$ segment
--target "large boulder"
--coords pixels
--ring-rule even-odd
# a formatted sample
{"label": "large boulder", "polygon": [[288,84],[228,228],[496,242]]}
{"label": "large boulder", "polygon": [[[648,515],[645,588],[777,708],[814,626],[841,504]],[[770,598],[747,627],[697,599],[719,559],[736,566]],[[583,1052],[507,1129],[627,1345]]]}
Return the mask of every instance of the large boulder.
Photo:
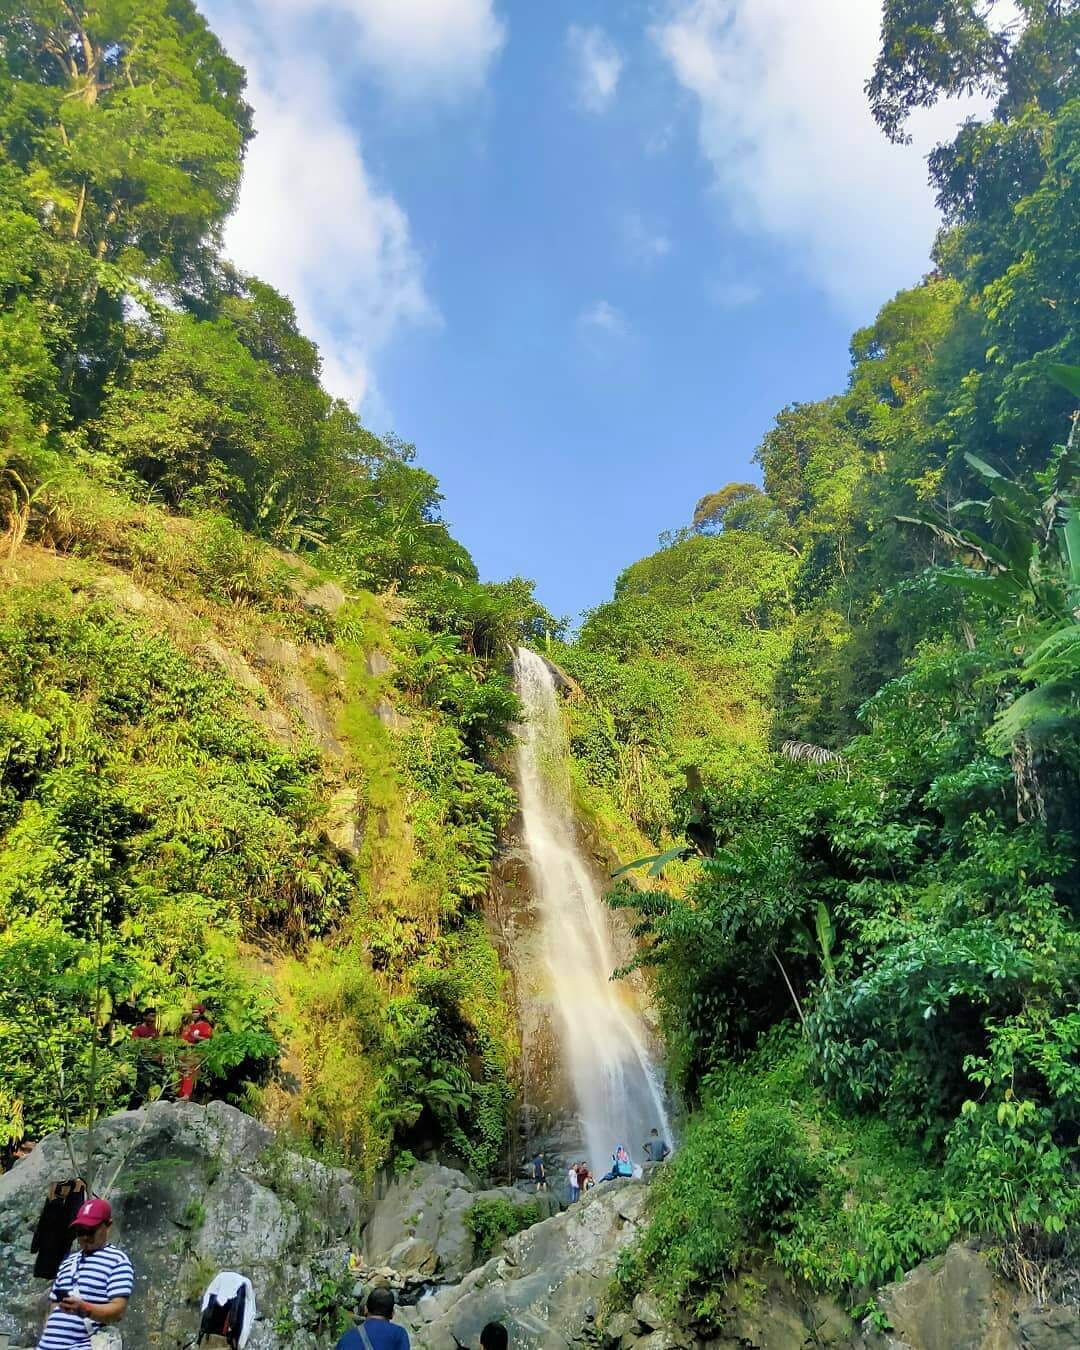
{"label": "large boulder", "polygon": [[856,1343],[860,1350],[1073,1350],[1080,1345],[1080,1308],[1052,1305],[1039,1308],[1018,1287],[995,1276],[983,1254],[964,1244],[953,1244],[943,1256],[920,1264],[899,1281],[880,1290],[876,1300],[892,1326],[888,1332],[877,1333],[867,1327]]}
{"label": "large boulder", "polygon": [[477,1201],[501,1199],[520,1205],[534,1198],[509,1186],[482,1190],[469,1177],[457,1170],[434,1163],[420,1163],[392,1181],[373,1209],[363,1236],[362,1255],[369,1268],[390,1267],[403,1275],[419,1270],[446,1283],[459,1280],[474,1266],[474,1239],[466,1219],[468,1209]]}
{"label": "large boulder", "polygon": [[620,1252],[638,1234],[646,1193],[644,1185],[628,1181],[608,1183],[587,1195],[567,1211],[535,1225],[508,1239],[501,1252],[452,1287],[440,1290],[401,1312],[417,1350],[450,1350],[478,1344],[479,1333],[487,1321],[500,1320],[508,1327],[515,1350],[553,1350],[586,1336],[593,1338],[593,1324]]}
{"label": "large boulder", "polygon": [[[89,1169],[85,1134],[71,1140],[79,1172],[91,1171],[93,1186],[113,1202],[113,1240],[129,1253],[136,1271],[135,1291],[123,1327],[126,1344],[141,1350],[170,1350],[191,1340],[198,1325],[198,1304],[204,1289],[218,1269],[233,1269],[252,1278],[259,1314],[249,1350],[281,1350],[320,1343],[302,1330],[277,1331],[284,1323],[280,1314],[327,1277],[343,1272],[365,1215],[351,1174],[288,1151],[264,1125],[228,1105],[157,1102],[139,1111],[122,1113],[98,1123]],[[32,1275],[31,1237],[49,1185],[74,1174],[66,1141],[51,1135],[0,1180],[0,1331],[9,1331],[15,1345],[36,1345],[49,1286]]]}

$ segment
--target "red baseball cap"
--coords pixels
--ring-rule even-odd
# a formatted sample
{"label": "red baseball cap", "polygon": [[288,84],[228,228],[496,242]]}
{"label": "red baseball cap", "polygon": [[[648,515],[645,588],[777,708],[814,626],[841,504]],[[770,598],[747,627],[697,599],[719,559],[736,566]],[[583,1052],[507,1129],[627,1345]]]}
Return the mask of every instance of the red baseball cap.
{"label": "red baseball cap", "polygon": [[112,1211],[110,1203],[103,1198],[92,1198],[82,1205],[70,1225],[71,1228],[86,1229],[93,1229],[104,1223],[109,1223],[112,1219]]}

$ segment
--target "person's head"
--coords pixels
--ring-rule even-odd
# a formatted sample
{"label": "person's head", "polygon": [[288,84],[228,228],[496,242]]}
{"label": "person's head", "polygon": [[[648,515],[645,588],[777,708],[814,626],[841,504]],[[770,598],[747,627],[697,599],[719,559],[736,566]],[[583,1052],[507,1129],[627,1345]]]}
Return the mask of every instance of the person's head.
{"label": "person's head", "polygon": [[109,1242],[112,1220],[112,1212],[110,1203],[102,1198],[93,1198],[88,1200],[81,1206],[70,1226],[74,1233],[82,1254],[88,1254],[100,1250]]}
{"label": "person's head", "polygon": [[369,1293],[366,1303],[366,1311],[368,1316],[391,1320],[394,1313],[395,1303],[394,1294],[390,1289],[383,1287],[377,1287]]}
{"label": "person's head", "polygon": [[659,1137],[657,1128],[652,1128],[650,1133],[653,1138],[657,1138]]}
{"label": "person's head", "polygon": [[206,1011],[205,1005],[201,1003],[197,1003],[193,1005],[190,1016],[190,1020],[198,1020],[205,1017]]}
{"label": "person's head", "polygon": [[152,1008],[147,1008],[142,1011],[142,1023],[148,1026],[152,1027],[156,1026],[156,1010]]}
{"label": "person's head", "polygon": [[480,1345],[483,1350],[507,1350],[509,1339],[507,1329],[503,1324],[496,1322],[490,1322],[484,1326],[480,1336]]}

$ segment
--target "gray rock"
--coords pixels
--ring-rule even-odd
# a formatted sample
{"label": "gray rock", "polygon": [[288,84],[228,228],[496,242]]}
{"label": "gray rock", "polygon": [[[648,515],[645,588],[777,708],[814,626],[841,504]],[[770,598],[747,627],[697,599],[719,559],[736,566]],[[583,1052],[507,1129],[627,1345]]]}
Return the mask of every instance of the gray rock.
{"label": "gray rock", "polygon": [[646,1331],[651,1331],[664,1326],[666,1320],[659,1306],[658,1300],[655,1294],[650,1291],[639,1293],[633,1300],[632,1311],[640,1326]]}
{"label": "gray rock", "polygon": [[302,605],[309,610],[335,614],[345,605],[347,597],[344,591],[336,582],[325,581],[320,584],[309,587],[298,587],[295,592]]}
{"label": "gray rock", "polygon": [[531,1197],[508,1187],[481,1190],[464,1173],[438,1164],[419,1163],[403,1176],[394,1179],[374,1207],[363,1236],[362,1257],[370,1267],[385,1265],[403,1274],[410,1273],[398,1263],[403,1252],[415,1250],[405,1244],[421,1242],[435,1254],[435,1265],[424,1274],[436,1275],[445,1282],[461,1280],[474,1264],[474,1241],[465,1219],[468,1208],[477,1201],[501,1198],[516,1204],[527,1204]]}
{"label": "gray rock", "polygon": [[336,848],[352,857],[358,856],[363,843],[365,830],[363,798],[356,788],[345,786],[335,790],[329,800],[324,828],[326,836]]}
{"label": "gray rock", "polygon": [[1015,1343],[1008,1325],[1017,1302],[1017,1293],[995,1279],[983,1257],[966,1246],[954,1243],[942,1258],[922,1263],[898,1283],[888,1286],[879,1296],[879,1302],[892,1324],[894,1337],[918,1350],[997,1350]]}
{"label": "gray rock", "polygon": [[408,718],[397,712],[387,697],[381,696],[376,700],[373,710],[375,715],[381,723],[393,731],[401,731],[407,729],[409,722]]}
{"label": "gray rock", "polygon": [[1018,1320],[1019,1343],[1026,1350],[1076,1350],[1080,1345],[1080,1308],[1074,1307],[1057,1306],[1049,1308],[1031,1309],[1021,1314]]}
{"label": "gray rock", "polygon": [[[363,1215],[360,1196],[349,1173],[288,1152],[261,1123],[218,1101],[207,1106],[158,1102],[141,1111],[122,1113],[98,1123],[91,1167],[87,1167],[85,1134],[72,1139],[79,1169],[114,1204],[114,1240],[131,1255],[136,1273],[135,1291],[123,1327],[126,1345],[143,1350],[172,1350],[194,1336],[202,1291],[219,1269],[236,1269],[252,1278],[260,1314],[249,1350],[282,1350],[314,1344],[302,1334],[279,1339],[271,1323],[276,1309],[301,1299],[303,1293],[328,1275],[343,1272]],[[47,1284],[33,1277],[30,1241],[49,1184],[74,1174],[65,1141],[51,1135],[0,1180],[0,1313],[16,1333],[15,1344],[36,1344]]]}
{"label": "gray rock", "polygon": [[392,665],[386,654],[378,650],[374,650],[366,655],[365,662],[367,673],[373,677],[380,677],[390,672]]}
{"label": "gray rock", "polygon": [[439,1257],[431,1242],[410,1236],[394,1246],[389,1255],[384,1273],[390,1271],[406,1278],[435,1275],[439,1265]]}
{"label": "gray rock", "polygon": [[604,1346],[611,1350],[623,1344],[629,1345],[638,1339],[638,1321],[630,1312],[618,1311],[604,1320],[601,1327],[601,1335]]}
{"label": "gray rock", "polygon": [[668,1328],[654,1330],[636,1342],[637,1350],[687,1350],[691,1343],[684,1333]]}
{"label": "gray rock", "polygon": [[475,1345],[483,1325],[491,1319],[505,1322],[516,1350],[555,1350],[591,1332],[590,1313],[600,1306],[620,1252],[637,1234],[647,1190],[634,1182],[618,1182],[596,1189],[567,1211],[531,1227],[506,1241],[503,1252],[466,1276],[460,1284],[421,1301],[414,1309],[405,1310],[417,1350],[453,1350],[462,1345]]}

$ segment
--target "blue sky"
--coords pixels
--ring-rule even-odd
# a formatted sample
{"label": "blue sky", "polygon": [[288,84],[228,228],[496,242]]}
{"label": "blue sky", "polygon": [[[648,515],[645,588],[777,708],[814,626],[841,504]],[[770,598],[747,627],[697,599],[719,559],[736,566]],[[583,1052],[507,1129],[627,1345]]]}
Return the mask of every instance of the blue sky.
{"label": "blue sky", "polygon": [[323,352],[328,386],[357,404],[369,426],[410,439],[445,490],[445,515],[488,579],[527,575],[552,611],[573,616],[606,598],[620,569],[655,547],[658,532],[687,522],[700,495],[751,474],[755,444],[783,404],[842,389],[850,334],[890,295],[924,271],[936,219],[925,179],[925,151],[961,118],[954,105],[923,116],[911,148],[889,147],[870,121],[861,87],[873,61],[880,8],[870,0],[665,0],[620,4],[544,0],[205,0],[204,12],[247,70],[257,129],[238,211],[225,240],[236,261],[287,291]]}

